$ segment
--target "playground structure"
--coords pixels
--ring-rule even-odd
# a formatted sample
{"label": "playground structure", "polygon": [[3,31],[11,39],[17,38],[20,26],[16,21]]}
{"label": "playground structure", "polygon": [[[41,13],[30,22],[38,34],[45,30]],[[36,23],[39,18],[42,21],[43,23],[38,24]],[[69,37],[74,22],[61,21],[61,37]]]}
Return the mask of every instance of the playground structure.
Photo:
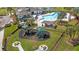
{"label": "playground structure", "polygon": [[47,31],[42,27],[38,27],[37,29],[36,36],[37,36],[39,40],[45,40],[49,38],[50,36],[49,32]]}
{"label": "playground structure", "polygon": [[49,38],[50,34],[49,36],[49,32],[46,31],[45,28],[41,27],[38,27],[35,29],[29,26],[24,22],[21,22],[19,25],[20,30],[19,35],[20,40],[21,39],[24,38],[28,38],[33,36],[38,38],[39,40],[43,39],[42,40]]}
{"label": "playground structure", "polygon": [[37,37],[39,41],[40,40],[44,40],[49,38],[50,37],[49,32],[46,31],[43,27],[39,27],[35,29],[31,28],[30,27],[26,25],[22,25],[19,33],[19,37],[20,39],[24,38],[28,38],[29,39],[31,37]]}

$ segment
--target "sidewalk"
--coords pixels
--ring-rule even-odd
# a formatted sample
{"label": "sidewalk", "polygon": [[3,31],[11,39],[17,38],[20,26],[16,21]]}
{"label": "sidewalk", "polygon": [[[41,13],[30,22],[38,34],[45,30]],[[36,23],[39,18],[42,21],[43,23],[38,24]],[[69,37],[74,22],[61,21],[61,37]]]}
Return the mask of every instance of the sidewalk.
{"label": "sidewalk", "polygon": [[0,31],[0,51],[2,51],[2,43],[4,36],[4,29]]}

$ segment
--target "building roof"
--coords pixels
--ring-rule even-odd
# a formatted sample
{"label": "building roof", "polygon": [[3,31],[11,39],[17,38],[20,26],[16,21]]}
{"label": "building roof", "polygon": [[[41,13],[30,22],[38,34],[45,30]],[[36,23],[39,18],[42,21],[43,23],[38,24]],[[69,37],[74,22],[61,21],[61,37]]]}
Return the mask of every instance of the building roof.
{"label": "building roof", "polygon": [[21,16],[30,14],[28,10],[30,8],[23,7],[19,7],[15,9],[16,11],[16,15]]}
{"label": "building roof", "polygon": [[45,21],[41,23],[51,24],[54,24],[54,22],[52,21]]}
{"label": "building roof", "polygon": [[8,21],[9,22],[11,18],[8,16],[0,16],[0,27],[4,27],[7,23],[8,25]]}
{"label": "building roof", "polygon": [[16,10],[16,15],[23,15],[32,14],[30,13],[35,11],[37,12],[41,11],[39,12],[44,11],[50,11],[54,9],[50,7],[18,7],[14,10]]}

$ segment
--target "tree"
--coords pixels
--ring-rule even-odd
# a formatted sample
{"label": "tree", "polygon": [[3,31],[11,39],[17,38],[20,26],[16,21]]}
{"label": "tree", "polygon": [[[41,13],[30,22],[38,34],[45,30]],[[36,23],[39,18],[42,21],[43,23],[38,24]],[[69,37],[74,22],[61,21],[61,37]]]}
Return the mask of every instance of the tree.
{"label": "tree", "polygon": [[73,10],[74,13],[78,15],[79,15],[79,7],[74,7]]}
{"label": "tree", "polygon": [[75,34],[74,28],[69,26],[69,28],[68,26],[66,30],[67,36],[68,34],[70,38],[68,39],[73,39]]}
{"label": "tree", "polygon": [[79,39],[79,24],[77,25],[76,26],[76,33]]}
{"label": "tree", "polygon": [[73,8],[74,7],[55,7],[54,10],[59,12],[63,11],[64,12],[71,12]]}
{"label": "tree", "polygon": [[66,14],[65,12],[59,12],[58,20],[59,19],[63,19]]}
{"label": "tree", "polygon": [[74,25],[72,26],[68,26],[66,30],[66,34],[69,35],[70,38],[68,39],[75,39],[75,36],[79,37],[79,27],[78,29],[79,26],[78,25]]}

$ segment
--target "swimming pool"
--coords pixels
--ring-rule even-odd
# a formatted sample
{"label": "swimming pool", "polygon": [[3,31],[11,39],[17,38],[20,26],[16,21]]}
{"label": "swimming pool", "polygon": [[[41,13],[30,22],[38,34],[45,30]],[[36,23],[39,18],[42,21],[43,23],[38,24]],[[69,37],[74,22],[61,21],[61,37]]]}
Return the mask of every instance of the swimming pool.
{"label": "swimming pool", "polygon": [[53,12],[47,15],[43,15],[41,19],[41,20],[46,21],[56,21],[58,17],[59,12],[58,14],[58,12]]}

